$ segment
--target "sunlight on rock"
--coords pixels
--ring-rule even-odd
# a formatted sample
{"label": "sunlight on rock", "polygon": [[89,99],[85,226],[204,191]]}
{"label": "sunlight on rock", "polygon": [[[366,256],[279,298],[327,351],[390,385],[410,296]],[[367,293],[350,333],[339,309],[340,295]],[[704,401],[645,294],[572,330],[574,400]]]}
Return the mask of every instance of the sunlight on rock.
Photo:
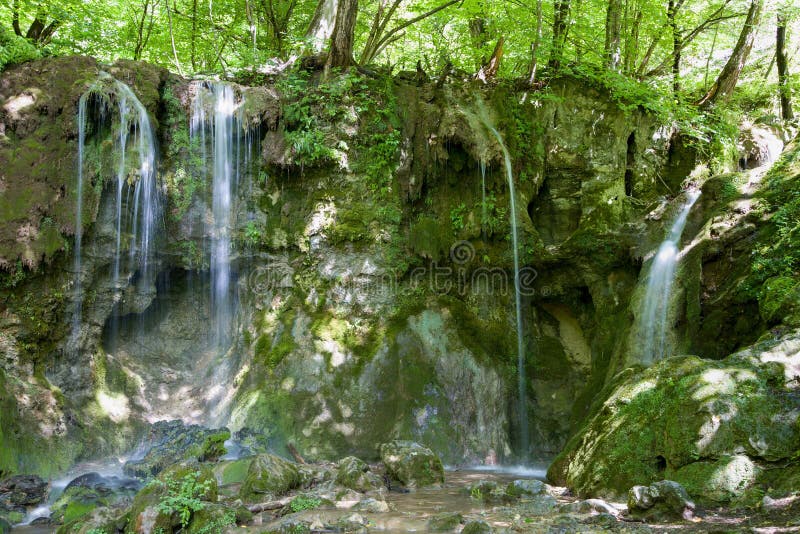
{"label": "sunlight on rock", "polygon": [[96,397],[98,403],[105,414],[114,422],[119,423],[127,420],[130,414],[129,403],[128,398],[122,393],[108,393],[102,390],[97,392]]}

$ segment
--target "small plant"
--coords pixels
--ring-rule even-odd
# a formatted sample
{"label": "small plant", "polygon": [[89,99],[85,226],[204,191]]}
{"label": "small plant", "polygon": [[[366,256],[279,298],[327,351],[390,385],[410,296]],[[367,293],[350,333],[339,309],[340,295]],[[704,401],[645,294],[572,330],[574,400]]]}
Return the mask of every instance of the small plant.
{"label": "small plant", "polygon": [[299,495],[290,502],[289,506],[293,513],[300,512],[300,511],[314,509],[320,506],[322,503],[321,499],[314,497]]}
{"label": "small plant", "polygon": [[200,498],[212,489],[212,480],[199,481],[200,472],[194,471],[188,473],[178,480],[168,477],[163,480],[153,480],[152,484],[166,489],[166,494],[159,503],[157,508],[160,512],[171,515],[177,512],[183,528],[187,526],[193,513],[204,509],[205,504]]}
{"label": "small plant", "polygon": [[89,530],[88,530],[86,534],[108,534],[105,529],[101,528],[93,528]]}
{"label": "small plant", "polygon": [[460,232],[464,228],[465,222],[465,217],[467,209],[464,203],[461,204],[451,209],[450,214],[451,223],[452,227],[456,232]]}
{"label": "small plant", "polygon": [[249,221],[246,225],[244,229],[244,238],[247,245],[252,247],[258,245],[262,239],[262,235],[261,231],[258,227],[254,221]]}
{"label": "small plant", "polygon": [[471,489],[470,493],[470,497],[473,499],[478,500],[483,500],[483,494],[480,488],[481,487],[476,486]]}

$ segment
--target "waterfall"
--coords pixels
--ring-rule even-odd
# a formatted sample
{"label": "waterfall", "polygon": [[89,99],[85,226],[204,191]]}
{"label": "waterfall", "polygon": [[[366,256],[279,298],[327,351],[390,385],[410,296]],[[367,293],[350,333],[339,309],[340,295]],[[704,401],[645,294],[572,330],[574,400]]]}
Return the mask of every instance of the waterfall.
{"label": "waterfall", "polygon": [[494,127],[487,122],[487,126],[497,140],[503,152],[507,180],[509,189],[510,207],[510,215],[514,269],[514,283],[516,322],[517,346],[517,359],[518,367],[517,372],[519,428],[520,436],[520,453],[525,456],[529,450],[529,440],[525,370],[525,361],[520,286],[520,267],[517,222],[515,190],[513,176],[511,158],[500,134]]}
{"label": "waterfall", "polygon": [[480,163],[482,192],[481,203],[482,217],[481,222],[482,232],[486,233],[485,232],[487,221],[486,196],[486,163],[484,159],[481,159]]}
{"label": "waterfall", "polygon": [[208,248],[210,271],[212,312],[214,324],[213,331],[218,347],[230,339],[235,302],[232,284],[233,275],[231,267],[232,253],[232,231],[236,223],[234,201],[237,197],[245,168],[250,162],[252,151],[252,133],[245,125],[242,113],[242,103],[236,96],[232,86],[221,82],[199,82],[192,106],[190,135],[194,143],[199,146],[205,174],[210,170],[212,189],[211,203],[213,219],[207,227],[207,234],[211,241]]}
{"label": "waterfall", "polygon": [[[128,86],[102,72],[100,77],[79,100],[78,113],[78,164],[74,267],[75,274],[74,291],[75,310],[72,321],[72,342],[75,347],[82,324],[83,289],[81,284],[83,201],[86,159],[86,134],[89,103],[93,101],[98,105],[99,123],[103,122],[106,116],[116,111],[113,136],[115,143],[113,152],[116,158],[115,209],[115,248],[111,273],[114,289],[119,290],[129,282],[120,285],[123,234],[130,235],[128,247],[129,277],[138,272],[140,280],[147,282],[150,276],[149,267],[154,251],[153,242],[161,210],[156,168],[156,143],[149,117],[145,108]],[[132,160],[138,161],[135,177],[131,177],[127,163]],[[128,152],[134,152],[134,157],[128,158]]]}
{"label": "waterfall", "polygon": [[643,360],[648,364],[666,357],[667,347],[667,338],[670,320],[669,309],[672,289],[674,282],[676,268],[679,260],[679,244],[690,210],[700,196],[700,190],[692,190],[687,193],[687,198],[674,220],[666,239],[662,242],[651,264],[644,299],[641,316],[639,320],[639,331],[643,337],[642,346]]}

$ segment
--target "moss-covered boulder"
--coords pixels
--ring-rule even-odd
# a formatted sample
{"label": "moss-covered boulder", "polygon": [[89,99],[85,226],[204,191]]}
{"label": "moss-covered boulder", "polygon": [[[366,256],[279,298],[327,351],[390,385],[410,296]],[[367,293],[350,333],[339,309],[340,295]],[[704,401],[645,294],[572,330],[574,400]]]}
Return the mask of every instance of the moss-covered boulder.
{"label": "moss-covered boulder", "polygon": [[429,449],[417,443],[410,441],[398,440],[382,444],[380,448],[381,459],[385,467],[388,476],[408,489],[413,489],[442,484],[444,483],[444,469],[440,458]]}
{"label": "moss-covered boulder", "polygon": [[196,425],[185,425],[180,421],[156,422],[151,431],[151,439],[154,439],[154,443],[142,459],[126,462],[123,468],[125,474],[145,479],[157,475],[166,468],[171,465],[185,461],[213,461],[225,454],[224,442],[230,438],[230,433],[226,428],[218,429],[210,429]]}
{"label": "moss-covered boulder", "polygon": [[632,517],[658,520],[692,519],[695,507],[685,489],[675,481],[663,480],[648,486],[636,486],[630,489],[627,506]]}
{"label": "moss-covered boulder", "polygon": [[742,496],[751,487],[762,486],[762,490],[777,489],[769,480],[768,467],[794,461],[800,444],[800,398],[796,379],[800,365],[800,333],[793,332],[760,343],[720,361],[711,361],[689,356],[668,358],[647,369],[629,369],[618,375],[601,395],[605,400],[596,405],[584,428],[580,430],[550,467],[547,477],[553,482],[570,487],[580,495],[623,496],[632,486],[649,484],[667,478],[684,484],[693,498],[701,502],[724,503]]}
{"label": "moss-covered boulder", "polygon": [[49,485],[40,477],[33,475],[19,475],[0,480],[0,504],[8,504],[18,506],[27,506],[37,504],[43,500]]}
{"label": "moss-covered boulder", "polygon": [[378,475],[371,473],[368,464],[358,458],[350,456],[339,461],[337,467],[335,482],[337,485],[352,489],[357,491],[364,492],[377,489],[383,486],[382,480]]}
{"label": "moss-covered boulder", "polygon": [[51,519],[57,523],[69,524],[86,515],[96,508],[102,507],[119,506],[129,503],[142,485],[136,479],[122,479],[118,477],[105,477],[97,473],[88,473],[77,478],[69,483],[63,492],[51,507]]}
{"label": "moss-covered boulder", "polygon": [[268,496],[280,496],[299,486],[302,480],[297,466],[289,461],[272,454],[263,454],[255,457],[250,465],[240,493],[242,499],[247,502],[254,502],[260,500],[267,500]]}

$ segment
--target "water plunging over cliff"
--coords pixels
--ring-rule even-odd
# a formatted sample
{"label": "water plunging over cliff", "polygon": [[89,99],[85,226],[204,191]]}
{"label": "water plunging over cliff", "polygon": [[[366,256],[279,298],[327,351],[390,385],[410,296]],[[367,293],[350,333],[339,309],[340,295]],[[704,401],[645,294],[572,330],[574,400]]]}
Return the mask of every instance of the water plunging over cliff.
{"label": "water plunging over cliff", "polygon": [[[221,83],[203,83],[199,88],[193,103],[190,132],[193,139],[199,140],[206,170],[211,168],[212,190],[212,209],[213,219],[207,232],[211,239],[209,250],[212,306],[214,333],[218,345],[224,344],[230,337],[231,323],[234,311],[234,298],[231,285],[231,231],[235,220],[233,201],[238,189],[240,175],[241,137],[245,132],[238,112],[239,106],[231,86]],[[249,139],[245,146],[249,147]]]}
{"label": "water plunging over cliff", "polygon": [[154,238],[161,211],[161,204],[157,181],[156,158],[156,142],[146,109],[127,85],[105,74],[80,98],[78,113],[78,173],[76,193],[76,216],[74,269],[75,273],[74,292],[75,311],[72,322],[72,342],[76,342],[81,328],[83,296],[84,291],[81,285],[83,204],[86,158],[86,136],[89,106],[95,104],[97,123],[104,123],[108,115],[112,117],[115,165],[115,251],[112,263],[112,282],[115,290],[119,290],[128,285],[128,280],[121,284],[121,264],[123,253],[123,235],[127,236],[129,280],[136,273],[139,280],[148,281],[152,274],[149,269],[154,251]]}
{"label": "water plunging over cliff", "polygon": [[667,356],[667,338],[670,321],[670,299],[680,252],[678,246],[691,208],[700,196],[700,190],[692,190],[687,193],[686,201],[677,214],[666,239],[661,244],[651,264],[648,279],[641,315],[639,319],[639,330],[642,334],[642,358],[647,363],[651,363]]}

